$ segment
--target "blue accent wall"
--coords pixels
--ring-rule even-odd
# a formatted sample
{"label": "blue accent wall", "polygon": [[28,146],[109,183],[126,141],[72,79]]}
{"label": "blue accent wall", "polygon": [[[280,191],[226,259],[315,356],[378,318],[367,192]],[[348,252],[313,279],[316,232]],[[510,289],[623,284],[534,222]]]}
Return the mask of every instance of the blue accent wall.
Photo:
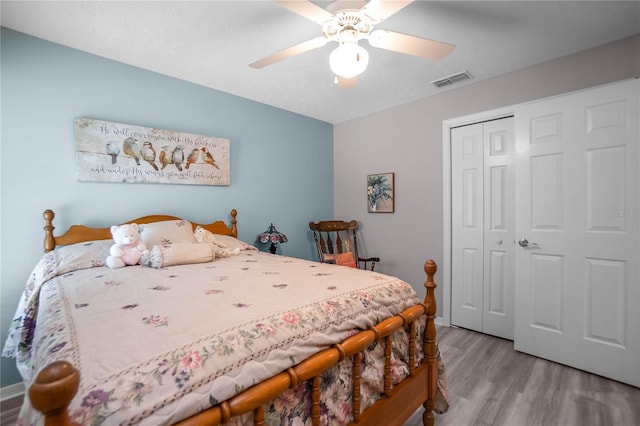
{"label": "blue accent wall", "polygon": [[[277,250],[281,254],[311,259],[315,253],[307,222],[333,216],[333,125],[218,91],[85,53],[7,29],[1,28],[1,53],[0,238],[1,344],[5,341],[9,325],[29,274],[42,255],[43,227],[42,211],[54,209],[57,234],[76,222],[103,227],[143,215],[156,213],[171,214],[198,222],[208,222],[220,218],[229,219],[230,208],[238,209],[239,238],[251,243],[272,221],[290,240]],[[76,116],[231,139],[231,186],[220,186],[101,183],[78,182],[76,178],[74,123]],[[1,387],[21,381],[13,359],[1,359]]]}

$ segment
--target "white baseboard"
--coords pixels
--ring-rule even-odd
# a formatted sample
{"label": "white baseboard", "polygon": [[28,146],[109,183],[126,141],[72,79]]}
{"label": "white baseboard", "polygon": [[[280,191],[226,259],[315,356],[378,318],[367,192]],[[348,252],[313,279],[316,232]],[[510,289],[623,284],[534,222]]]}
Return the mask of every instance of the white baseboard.
{"label": "white baseboard", "polygon": [[4,401],[23,396],[25,393],[25,388],[24,383],[20,382],[4,387],[0,388],[0,401]]}

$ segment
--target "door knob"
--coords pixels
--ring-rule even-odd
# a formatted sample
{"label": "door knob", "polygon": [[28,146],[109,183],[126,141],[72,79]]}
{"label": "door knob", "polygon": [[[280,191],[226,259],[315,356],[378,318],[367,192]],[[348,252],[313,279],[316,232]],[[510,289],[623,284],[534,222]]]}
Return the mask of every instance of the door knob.
{"label": "door knob", "polygon": [[519,239],[518,243],[521,247],[531,249],[535,249],[539,248],[538,244],[534,242],[531,242],[531,243],[526,239],[524,238],[520,240]]}

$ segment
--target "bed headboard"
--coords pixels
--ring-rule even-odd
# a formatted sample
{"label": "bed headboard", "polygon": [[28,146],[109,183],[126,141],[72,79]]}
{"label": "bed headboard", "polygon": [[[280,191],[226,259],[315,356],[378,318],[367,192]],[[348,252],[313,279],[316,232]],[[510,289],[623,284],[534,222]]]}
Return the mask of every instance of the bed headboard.
{"label": "bed headboard", "polygon": [[[58,236],[53,235],[54,228],[53,221],[55,214],[53,211],[48,209],[43,212],[43,216],[45,220],[45,225],[43,229],[45,230],[44,251],[47,252],[55,249],[56,245],[65,245],[88,241],[112,239],[110,227],[102,228],[93,228],[82,225],[73,225],[64,233]],[[191,222],[194,230],[197,226],[201,226],[206,229],[216,234],[222,234],[237,237],[237,211],[233,208],[230,213],[231,217],[231,226],[227,226],[225,222],[221,220],[206,224],[202,224]],[[149,215],[127,221],[123,223],[131,223],[144,224],[163,221],[182,219],[171,215]]]}

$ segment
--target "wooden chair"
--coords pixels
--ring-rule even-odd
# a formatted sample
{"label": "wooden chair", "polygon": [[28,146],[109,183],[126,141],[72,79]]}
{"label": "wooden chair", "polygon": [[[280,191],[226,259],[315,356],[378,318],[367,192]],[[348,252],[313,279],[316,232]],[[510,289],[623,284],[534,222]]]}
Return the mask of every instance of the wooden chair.
{"label": "wooden chair", "polygon": [[357,220],[352,220],[348,222],[336,220],[329,221],[310,222],[309,226],[313,233],[314,238],[320,261],[327,263],[335,263],[348,266],[353,266],[362,269],[374,270],[376,262],[380,261],[379,257],[360,258],[358,254],[358,249],[356,236],[358,227]]}

